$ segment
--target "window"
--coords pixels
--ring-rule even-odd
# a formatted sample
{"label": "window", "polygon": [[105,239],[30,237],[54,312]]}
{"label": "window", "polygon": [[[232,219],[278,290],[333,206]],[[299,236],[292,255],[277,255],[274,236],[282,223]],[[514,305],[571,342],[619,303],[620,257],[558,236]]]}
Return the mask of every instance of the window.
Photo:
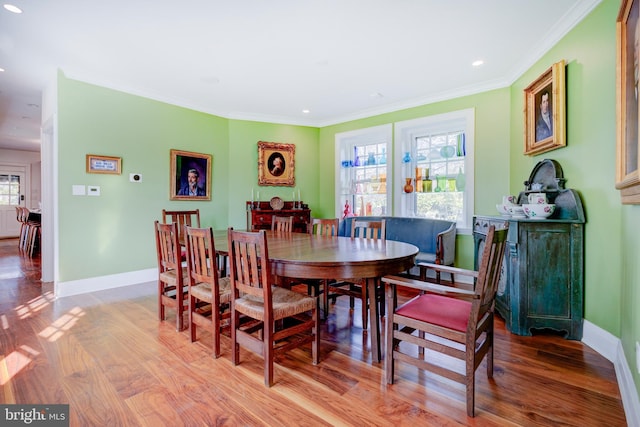
{"label": "window", "polygon": [[388,179],[391,175],[391,159],[387,157],[391,140],[392,128],[390,124],[349,132],[341,133],[336,135],[336,149],[338,164],[336,171],[336,217],[343,218],[346,210],[353,214],[360,216],[367,215],[390,215],[391,191],[388,190],[391,183]]}
{"label": "window", "polygon": [[473,211],[473,173],[474,111],[470,109],[461,111],[396,123],[395,134],[396,182],[403,182],[403,187],[395,193],[394,202],[396,216],[416,216],[456,221],[458,230],[470,234]]}
{"label": "window", "polygon": [[12,174],[0,174],[0,206],[16,206],[20,205],[20,176]]}

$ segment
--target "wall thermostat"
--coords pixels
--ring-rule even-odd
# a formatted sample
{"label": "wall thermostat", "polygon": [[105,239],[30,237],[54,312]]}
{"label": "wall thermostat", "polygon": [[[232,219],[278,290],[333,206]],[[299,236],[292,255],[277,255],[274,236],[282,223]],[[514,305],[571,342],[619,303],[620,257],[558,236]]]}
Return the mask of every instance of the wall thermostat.
{"label": "wall thermostat", "polygon": [[129,177],[130,182],[141,182],[142,180],[142,175],[138,173],[131,173]]}

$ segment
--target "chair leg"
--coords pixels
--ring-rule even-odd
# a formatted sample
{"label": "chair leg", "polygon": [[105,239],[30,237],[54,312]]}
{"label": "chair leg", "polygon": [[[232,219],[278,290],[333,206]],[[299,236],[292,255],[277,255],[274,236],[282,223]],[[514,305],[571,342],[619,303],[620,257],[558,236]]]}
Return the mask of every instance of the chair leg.
{"label": "chair leg", "polygon": [[212,314],[211,312],[212,320],[212,328],[213,350],[213,358],[219,358],[221,353],[220,344],[220,316],[219,301],[214,301],[212,305]]}
{"label": "chair leg", "polygon": [[160,322],[165,320],[165,308],[163,302],[164,287],[164,283],[163,282],[159,280],[158,283],[158,312]]}
{"label": "chair leg", "polygon": [[[319,313],[320,309],[319,304],[319,296],[316,300],[316,307],[313,313],[313,317],[314,325],[312,332],[314,336],[312,344],[312,359],[313,365],[317,365],[319,363],[320,335],[320,318]],[[325,316],[326,318],[326,311]]]}
{"label": "chair leg", "polygon": [[[370,301],[369,303],[368,299],[366,280],[361,287],[362,292],[361,296],[362,304],[362,327],[364,330],[368,329],[368,316]],[[373,296],[374,300],[372,303],[377,304],[375,295]]]}
{"label": "chair leg", "polygon": [[[194,311],[196,307],[196,299],[191,295],[189,295],[188,317],[189,321],[189,331],[191,342],[195,342],[197,337],[197,326],[194,321],[193,318]],[[215,348],[215,340],[214,342],[214,350]]]}
{"label": "chair leg", "polygon": [[265,386],[270,387],[273,385],[274,373],[274,344],[273,340],[274,330],[273,332],[274,327],[273,323],[269,324],[264,321],[263,330],[263,344],[264,364]]}

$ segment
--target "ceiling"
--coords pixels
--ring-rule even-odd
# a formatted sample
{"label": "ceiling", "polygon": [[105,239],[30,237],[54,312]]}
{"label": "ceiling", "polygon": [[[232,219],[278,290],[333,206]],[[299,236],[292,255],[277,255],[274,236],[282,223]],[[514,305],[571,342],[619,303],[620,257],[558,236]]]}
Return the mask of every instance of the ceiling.
{"label": "ceiling", "polygon": [[[19,15],[0,8],[0,67],[6,71],[0,73],[0,148],[39,151],[42,89],[54,83],[57,69],[74,79],[229,118],[314,126],[323,126],[510,85],[600,2],[600,0],[285,0],[206,0],[176,1],[113,0],[101,2],[79,0],[32,1],[24,0],[3,0],[24,10]],[[474,68],[471,63],[483,59],[484,64]]]}

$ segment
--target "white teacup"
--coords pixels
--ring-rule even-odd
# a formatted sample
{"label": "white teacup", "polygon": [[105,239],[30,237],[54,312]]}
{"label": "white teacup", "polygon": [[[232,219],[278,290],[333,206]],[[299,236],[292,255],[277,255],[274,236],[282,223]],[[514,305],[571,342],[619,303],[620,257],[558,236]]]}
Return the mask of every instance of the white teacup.
{"label": "white teacup", "polygon": [[546,193],[530,193],[528,196],[528,200],[529,204],[546,204],[547,200]]}
{"label": "white teacup", "polygon": [[511,195],[506,195],[508,196],[503,196],[502,200],[502,204],[504,205],[508,205],[515,204],[516,202],[516,197]]}

